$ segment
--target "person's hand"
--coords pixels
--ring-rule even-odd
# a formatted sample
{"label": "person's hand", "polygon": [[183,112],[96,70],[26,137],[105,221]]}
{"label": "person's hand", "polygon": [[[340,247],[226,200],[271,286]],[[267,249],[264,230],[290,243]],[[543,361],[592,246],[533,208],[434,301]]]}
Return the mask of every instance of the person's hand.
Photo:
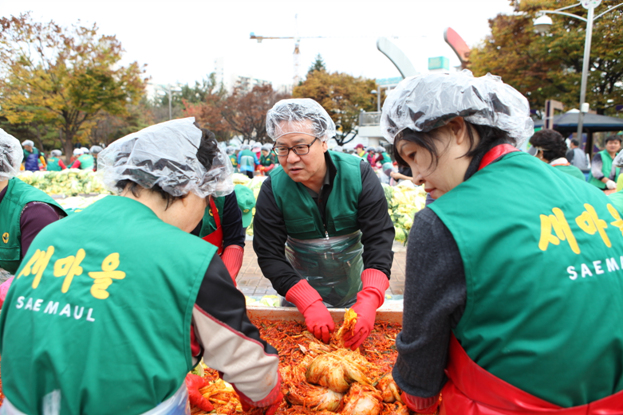
{"label": "person's hand", "polygon": [[330,339],[330,333],[334,331],[335,325],[329,312],[322,302],[322,299],[316,290],[303,278],[286,293],[286,300],[294,304],[297,308],[304,316],[306,325],[308,329],[315,337],[324,342],[328,343]]}
{"label": "person's hand", "polygon": [[205,379],[200,376],[190,373],[186,375],[185,381],[188,391],[190,404],[197,407],[206,412],[210,412],[214,410],[214,408],[210,401],[202,395],[199,389],[205,386]]}
{"label": "person's hand", "polygon": [[606,185],[607,189],[612,190],[616,189],[617,186],[615,182],[611,180],[608,180],[606,183]]}
{"label": "person's hand", "polygon": [[281,391],[281,378],[278,374],[279,378],[277,384],[266,398],[259,402],[252,402],[233,385],[238,395],[244,413],[248,412],[254,408],[264,408],[264,415],[274,415],[281,405],[283,403],[284,397]]}
{"label": "person's hand", "polygon": [[357,321],[353,330],[345,335],[344,345],[354,350],[358,348],[364,341],[368,337],[374,326],[375,321],[376,311],[384,302],[384,296],[389,284],[387,276],[381,271],[374,269],[365,269],[362,274],[363,289],[357,295],[357,300],[355,304],[352,308],[357,314]]}
{"label": "person's hand", "polygon": [[308,330],[318,339],[326,343],[328,343],[330,339],[330,333],[334,331],[335,325],[331,316],[328,310],[321,300],[318,300],[310,305],[303,313]]}
{"label": "person's hand", "polygon": [[436,414],[439,404],[439,394],[433,397],[427,398],[423,398],[417,397],[410,395],[403,391],[401,396],[402,400],[407,406],[410,410],[419,414]]}
{"label": "person's hand", "polygon": [[[283,394],[279,391],[276,401],[269,406],[265,407],[264,415],[274,415],[281,405],[284,399]],[[246,402],[242,399],[240,399],[241,404],[242,408],[245,413],[256,407]]]}

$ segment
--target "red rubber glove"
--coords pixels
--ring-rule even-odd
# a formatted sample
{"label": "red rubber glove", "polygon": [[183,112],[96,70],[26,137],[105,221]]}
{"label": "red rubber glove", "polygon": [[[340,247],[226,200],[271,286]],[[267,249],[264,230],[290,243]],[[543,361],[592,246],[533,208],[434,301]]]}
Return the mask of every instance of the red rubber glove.
{"label": "red rubber glove", "polygon": [[281,391],[281,377],[278,373],[278,379],[277,383],[267,397],[258,402],[254,402],[252,401],[238,390],[234,384],[233,386],[238,395],[242,408],[245,413],[256,407],[262,408],[266,408],[264,414],[267,415],[274,415],[283,402],[284,397]]}
{"label": "red rubber glove", "polygon": [[328,343],[330,339],[330,333],[334,331],[335,325],[329,312],[323,303],[322,299],[316,290],[309,284],[307,280],[303,279],[293,286],[286,294],[286,300],[296,305],[297,309],[304,315],[307,328],[315,337],[324,342]]}
{"label": "red rubber glove", "polygon": [[235,286],[237,286],[236,282],[236,278],[241,268],[243,260],[244,249],[238,245],[228,245],[224,250],[221,258],[231,276]]}
{"label": "red rubber glove", "polygon": [[439,394],[435,396],[427,398],[422,398],[413,396],[403,392],[401,396],[403,401],[411,411],[413,411],[419,414],[436,414],[440,401],[439,399],[440,395]]}
{"label": "red rubber glove", "polygon": [[357,314],[357,322],[352,332],[346,334],[345,338],[344,345],[354,350],[360,346],[368,336],[373,328],[377,309],[384,303],[385,292],[389,286],[389,281],[386,275],[382,272],[378,270],[370,268],[363,271],[361,277],[363,286],[361,291],[357,295],[357,300],[355,304],[352,308]]}
{"label": "red rubber glove", "polygon": [[199,389],[205,386],[205,379],[200,376],[193,374],[187,374],[185,380],[189,395],[189,400],[191,405],[197,407],[206,412],[211,412],[214,408],[210,401],[202,395]]}

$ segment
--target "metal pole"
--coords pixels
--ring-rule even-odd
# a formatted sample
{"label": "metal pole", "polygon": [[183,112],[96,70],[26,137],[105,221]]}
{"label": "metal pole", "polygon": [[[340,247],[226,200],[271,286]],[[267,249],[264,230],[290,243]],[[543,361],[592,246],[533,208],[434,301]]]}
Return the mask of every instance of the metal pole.
{"label": "metal pole", "polygon": [[592,34],[594,10],[593,5],[588,8],[587,24],[583,63],[581,85],[580,105],[579,112],[578,121],[577,140],[582,143],[583,117],[582,107],[585,102],[588,70],[590,59],[590,53]]}
{"label": "metal pole", "polygon": [[171,102],[172,98],[172,91],[170,87],[169,86],[168,93],[168,98],[169,116],[169,120],[172,120],[172,106]]}

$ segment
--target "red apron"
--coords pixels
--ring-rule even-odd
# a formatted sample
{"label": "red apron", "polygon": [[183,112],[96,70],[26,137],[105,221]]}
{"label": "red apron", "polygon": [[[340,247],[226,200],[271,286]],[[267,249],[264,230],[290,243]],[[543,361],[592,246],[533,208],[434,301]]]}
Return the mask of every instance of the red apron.
{"label": "red apron", "polygon": [[212,244],[218,248],[217,252],[220,257],[223,251],[223,233],[221,225],[219,213],[216,207],[212,197],[210,196],[209,200],[211,211],[215,221],[216,226],[216,230],[209,234],[203,237],[202,239]]}
{"label": "red apron", "polygon": [[[508,415],[531,414],[584,415],[608,415],[623,414],[623,391],[588,404],[569,408],[562,408],[530,394],[506,382],[490,373],[478,365],[469,357],[456,338],[452,334],[449,349],[449,360],[446,372],[448,380],[441,392],[443,399],[439,408],[439,415]],[[495,147],[486,154],[479,166],[479,170],[485,167],[505,154],[518,150],[507,144]]]}

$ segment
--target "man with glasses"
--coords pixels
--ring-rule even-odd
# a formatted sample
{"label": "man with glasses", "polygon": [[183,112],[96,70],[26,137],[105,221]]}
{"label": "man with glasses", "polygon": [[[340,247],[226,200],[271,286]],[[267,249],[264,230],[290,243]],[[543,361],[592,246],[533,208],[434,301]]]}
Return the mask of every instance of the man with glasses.
{"label": "man with glasses", "polygon": [[372,329],[377,308],[383,304],[385,292],[389,285],[390,270],[393,258],[392,246],[395,234],[383,190],[378,179],[369,164],[346,154],[328,151],[327,141],[335,134],[335,125],[325,110],[312,99],[290,99],[280,101],[268,112],[266,126],[268,135],[275,141],[273,149],[280,165],[263,184],[258,197],[254,222],[254,249],[264,276],[270,279],[275,290],[304,315],[307,327],[319,339],[328,342],[330,333],[335,327],[327,307],[352,307],[358,314],[357,324],[348,339],[347,346],[355,349],[361,345]]}

